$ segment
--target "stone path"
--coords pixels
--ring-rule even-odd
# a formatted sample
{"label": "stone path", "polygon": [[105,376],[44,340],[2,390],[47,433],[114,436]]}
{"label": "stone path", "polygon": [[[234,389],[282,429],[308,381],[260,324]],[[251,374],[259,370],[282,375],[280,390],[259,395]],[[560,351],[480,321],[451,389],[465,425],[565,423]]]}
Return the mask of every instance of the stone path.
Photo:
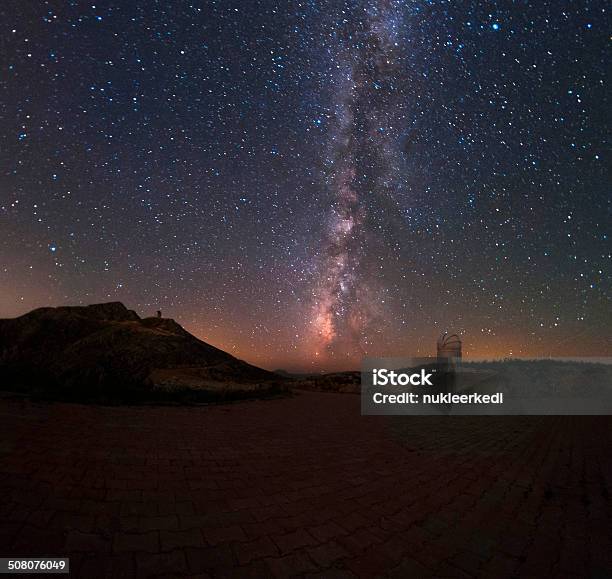
{"label": "stone path", "polygon": [[73,577],[288,577],[292,576],[345,577],[612,577],[612,417],[361,417],[358,396],[305,392],[291,398],[208,407],[102,407],[61,404],[39,404],[13,399],[0,400],[0,555],[69,555]]}

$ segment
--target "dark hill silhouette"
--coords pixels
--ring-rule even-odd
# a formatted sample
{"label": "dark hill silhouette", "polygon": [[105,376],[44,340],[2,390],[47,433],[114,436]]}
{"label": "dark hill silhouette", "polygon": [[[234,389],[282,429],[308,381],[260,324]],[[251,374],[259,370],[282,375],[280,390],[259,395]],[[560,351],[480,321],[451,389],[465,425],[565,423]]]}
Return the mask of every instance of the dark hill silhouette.
{"label": "dark hill silhouette", "polygon": [[14,319],[0,319],[0,382],[2,389],[33,391],[46,396],[76,399],[103,398],[157,398],[189,393],[198,399],[259,395],[277,389],[281,381],[277,375],[246,363],[196,338],[171,319],[153,317],[142,319],[118,301],[87,306],[40,308]]}

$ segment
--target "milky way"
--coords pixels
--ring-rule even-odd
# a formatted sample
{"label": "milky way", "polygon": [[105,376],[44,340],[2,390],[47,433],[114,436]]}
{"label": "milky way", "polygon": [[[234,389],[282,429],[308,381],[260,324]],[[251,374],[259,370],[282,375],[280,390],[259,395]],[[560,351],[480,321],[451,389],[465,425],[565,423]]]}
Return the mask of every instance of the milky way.
{"label": "milky way", "polygon": [[367,351],[370,324],[382,323],[375,272],[368,271],[364,258],[370,258],[377,250],[374,210],[384,207],[384,201],[393,200],[401,151],[400,138],[405,126],[405,62],[402,58],[401,17],[393,2],[359,3],[344,27],[336,31],[338,46],[334,56],[337,66],[334,119],[330,133],[330,150],[327,160],[326,186],[334,192],[335,202],[328,219],[326,236],[319,265],[320,273],[313,311],[314,346],[317,356],[350,357]]}

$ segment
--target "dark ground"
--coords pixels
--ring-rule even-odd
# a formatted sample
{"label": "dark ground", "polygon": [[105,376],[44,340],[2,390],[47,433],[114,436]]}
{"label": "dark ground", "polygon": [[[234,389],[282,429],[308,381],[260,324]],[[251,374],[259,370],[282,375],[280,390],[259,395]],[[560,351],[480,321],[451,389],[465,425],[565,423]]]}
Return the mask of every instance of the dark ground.
{"label": "dark ground", "polygon": [[388,576],[401,577],[612,577],[612,417],[360,417],[359,396],[305,391],[294,397],[217,406],[169,407],[106,407],[0,399],[0,555],[69,555],[73,577],[192,576],[268,577],[316,574],[320,577]]}

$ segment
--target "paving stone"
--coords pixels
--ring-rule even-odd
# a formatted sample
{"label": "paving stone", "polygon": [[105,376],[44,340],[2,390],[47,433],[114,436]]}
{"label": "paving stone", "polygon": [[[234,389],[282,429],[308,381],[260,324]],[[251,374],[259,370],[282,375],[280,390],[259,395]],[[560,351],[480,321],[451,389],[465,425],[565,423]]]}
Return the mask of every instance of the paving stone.
{"label": "paving stone", "polygon": [[282,554],[286,554],[299,548],[316,544],[317,541],[304,529],[299,529],[293,532],[281,535],[273,536],[272,538]]}
{"label": "paving stone", "polygon": [[326,541],[334,538],[339,536],[349,534],[346,530],[338,524],[334,522],[330,522],[324,524],[308,528],[309,533],[319,541]]}
{"label": "paving stone", "polygon": [[174,552],[149,555],[140,553],[135,555],[137,573],[139,577],[151,577],[160,575],[162,576],[166,574],[173,577],[184,576],[188,571],[186,557],[184,551],[172,551]]}
{"label": "paving stone", "polygon": [[222,545],[217,547],[193,548],[189,548],[185,550],[189,571],[194,574],[220,572],[224,570],[233,570],[236,563],[232,551],[228,545]]}
{"label": "paving stone", "polygon": [[334,540],[321,545],[307,549],[307,552],[311,559],[321,568],[325,568],[329,567],[338,560],[350,556],[349,552],[336,542]]}
{"label": "paving stone", "polygon": [[276,556],[279,554],[279,550],[272,540],[268,537],[261,537],[261,538],[251,541],[243,543],[238,543],[234,545],[234,550],[237,559],[240,565],[245,565],[249,563],[253,560],[260,559],[264,557]]}
{"label": "paving stone", "polygon": [[108,539],[101,535],[88,533],[81,533],[77,531],[73,531],[68,533],[66,540],[66,548],[67,552],[73,552],[77,553],[82,552],[100,553],[111,552],[111,543]]}
{"label": "paving stone", "polygon": [[297,552],[278,558],[269,558],[265,560],[272,576],[281,579],[300,576],[306,573],[317,571],[317,566],[302,552]]}
{"label": "paving stone", "polygon": [[300,575],[318,577],[423,577],[612,576],[609,494],[612,483],[612,417],[361,417],[358,396],[326,393],[301,393],[284,399],[203,407],[103,407],[55,403],[43,405],[1,398],[0,438],[7,449],[0,462],[0,545],[14,554],[71,556],[75,577],[255,577]]}
{"label": "paving stone", "polygon": [[223,527],[215,527],[204,530],[204,537],[207,543],[214,546],[221,543],[243,541],[247,541],[248,537],[240,526],[234,525],[235,526]]}
{"label": "paving stone", "polygon": [[171,551],[177,549],[182,549],[190,547],[201,547],[205,546],[201,531],[197,529],[191,529],[193,530],[179,531],[160,531],[161,549],[163,551]]}
{"label": "paving stone", "polygon": [[149,532],[147,533],[120,533],[115,535],[113,543],[113,551],[118,552],[140,552],[157,553],[159,550],[159,534],[156,532]]}

